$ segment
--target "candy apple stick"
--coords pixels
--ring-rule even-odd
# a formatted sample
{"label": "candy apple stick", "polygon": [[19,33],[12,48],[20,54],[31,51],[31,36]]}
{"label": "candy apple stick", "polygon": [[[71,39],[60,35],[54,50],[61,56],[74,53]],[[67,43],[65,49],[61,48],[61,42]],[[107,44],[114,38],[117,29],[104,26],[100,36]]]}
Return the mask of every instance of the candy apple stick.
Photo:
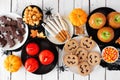
{"label": "candy apple stick", "polygon": [[47,22],[46,24],[57,34],[63,38],[65,42],[66,39],[63,34],[62,35],[60,31],[59,33],[51,23]]}
{"label": "candy apple stick", "polygon": [[58,40],[58,41],[63,42],[64,40],[61,36],[57,34],[57,35],[53,32],[47,24],[42,24],[42,25],[45,29],[46,30],[54,37]]}
{"label": "candy apple stick", "polygon": [[63,19],[58,12],[57,16],[58,14],[58,18],[63,28],[63,30],[62,31],[66,34],[68,39],[70,39],[70,35],[68,30],[65,24],[65,20],[64,22]]}
{"label": "candy apple stick", "polygon": [[59,33],[65,40],[66,38],[66,37],[61,31],[58,27],[56,23],[52,20],[48,20],[48,22],[50,22]]}
{"label": "candy apple stick", "polygon": [[63,29],[56,15],[55,17],[53,17],[54,20],[57,24],[60,30],[64,30]]}
{"label": "candy apple stick", "polygon": [[54,21],[56,22],[58,26],[61,31],[61,33],[65,35],[67,39],[67,36],[59,20],[56,15],[54,18],[53,16]]}
{"label": "candy apple stick", "polygon": [[55,33],[51,31],[47,24],[45,24],[43,23],[42,25],[45,29],[46,30],[54,37],[55,37]]}

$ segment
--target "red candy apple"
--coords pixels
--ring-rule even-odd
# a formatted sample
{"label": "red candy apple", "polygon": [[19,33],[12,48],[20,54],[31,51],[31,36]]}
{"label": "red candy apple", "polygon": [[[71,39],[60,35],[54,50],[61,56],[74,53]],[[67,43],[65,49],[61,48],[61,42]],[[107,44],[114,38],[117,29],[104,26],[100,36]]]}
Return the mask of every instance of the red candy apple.
{"label": "red candy apple", "polygon": [[27,53],[28,54],[32,56],[36,55],[39,51],[39,47],[36,43],[32,42],[33,43],[28,43],[26,47],[26,51]]}
{"label": "red candy apple", "polygon": [[52,63],[54,60],[54,55],[51,51],[47,50],[44,50],[40,52],[39,57],[40,62],[44,65],[48,65]]}
{"label": "red candy apple", "polygon": [[26,70],[30,72],[35,72],[39,67],[38,61],[34,58],[30,58],[26,60],[25,65]]}

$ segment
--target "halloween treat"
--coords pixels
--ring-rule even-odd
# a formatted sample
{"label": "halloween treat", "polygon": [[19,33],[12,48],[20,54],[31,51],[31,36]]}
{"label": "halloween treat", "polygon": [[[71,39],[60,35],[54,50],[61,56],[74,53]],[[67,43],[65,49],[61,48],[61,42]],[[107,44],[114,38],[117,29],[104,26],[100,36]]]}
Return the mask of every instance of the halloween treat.
{"label": "halloween treat", "polygon": [[106,42],[106,43],[111,41],[114,37],[114,30],[110,27],[104,27],[100,29],[99,29],[97,33],[97,36],[100,41],[105,42]]}
{"label": "halloween treat", "polygon": [[87,37],[83,37],[80,41],[80,45],[81,47],[87,49],[85,50],[90,50],[94,48],[95,47],[95,43],[92,39]]}
{"label": "halloween treat", "polygon": [[81,62],[78,66],[78,70],[79,74],[83,76],[88,76],[86,75],[90,74],[91,70],[92,72],[91,66],[87,63],[89,62]]}
{"label": "halloween treat", "polygon": [[113,63],[117,60],[118,60],[119,55],[119,51],[114,47],[112,46],[109,46],[105,47],[102,51],[102,57],[105,62],[109,63]]}
{"label": "halloween treat", "polygon": [[85,33],[84,28],[84,26],[80,27],[75,27],[75,35],[85,34],[83,33]]}
{"label": "halloween treat", "polygon": [[4,39],[2,40],[0,40],[0,42],[3,47],[6,46],[7,42],[9,46],[12,47],[16,44],[15,41],[16,38],[20,43],[23,41],[24,37],[23,36],[25,33],[26,32],[24,26],[23,22],[21,21],[22,19],[21,18],[17,18],[17,20],[13,20],[12,18],[4,16],[1,16],[0,19],[1,23],[0,24],[0,39]]}
{"label": "halloween treat", "polygon": [[39,25],[41,20],[42,20],[42,16],[44,16],[42,14],[37,7],[33,7],[29,6],[24,10],[23,17],[23,21],[27,24],[32,26]]}
{"label": "halloween treat", "polygon": [[75,55],[78,56],[79,60],[79,62],[86,61],[88,56],[88,51],[83,48],[80,48],[80,47],[76,50]]}
{"label": "halloween treat", "polygon": [[26,50],[27,54],[33,56],[37,54],[38,54],[39,50],[39,47],[36,43],[32,42],[30,44],[29,42],[26,46]]}
{"label": "halloween treat", "polygon": [[79,46],[78,42],[74,39],[72,39],[70,40],[65,43],[64,50],[68,53],[75,53],[75,52]]}
{"label": "halloween treat", "polygon": [[22,65],[22,63],[20,57],[13,55],[9,55],[9,57],[8,55],[4,61],[4,66],[7,71],[12,72],[17,72],[20,68]]}
{"label": "halloween treat", "polygon": [[25,67],[27,71],[31,72],[35,72],[39,67],[39,65],[38,61],[34,58],[28,58],[25,62]]}
{"label": "halloween treat", "polygon": [[90,65],[94,66],[100,64],[101,58],[99,53],[97,52],[90,52],[88,55],[88,60],[87,60]]}
{"label": "halloween treat", "polygon": [[37,36],[38,30],[30,30],[31,34],[29,35],[33,38],[35,38]]}
{"label": "halloween treat", "polygon": [[42,25],[44,26],[45,30],[47,30],[47,32],[51,34],[54,38],[60,42],[64,42],[68,39],[70,39],[70,35],[68,30],[68,26],[61,16],[58,14],[56,15],[51,19],[47,19],[46,22],[46,24],[43,23]]}
{"label": "halloween treat", "polygon": [[0,35],[0,43],[3,48],[7,43],[7,41],[5,40],[3,35]]}
{"label": "halloween treat", "polygon": [[44,65],[48,65],[52,63],[54,60],[54,54],[49,50],[44,50],[40,52],[39,57],[40,62]]}
{"label": "halloween treat", "polygon": [[115,42],[115,43],[120,45],[120,36]]}
{"label": "halloween treat", "polygon": [[69,67],[78,65],[78,57],[75,55],[70,54],[66,54],[66,56],[65,54],[63,60],[65,64],[65,65]]}
{"label": "halloween treat", "polygon": [[38,30],[35,30],[31,29],[30,32],[31,32],[30,36],[33,38],[37,38],[35,37],[40,38],[46,38],[46,37],[43,32],[38,32]]}
{"label": "halloween treat", "polygon": [[13,26],[17,25],[17,21],[12,19],[12,18],[4,16],[1,16],[0,19],[1,23],[2,21],[4,25],[5,24],[8,26]]}
{"label": "halloween treat", "polygon": [[120,13],[118,12],[112,12],[108,14],[107,18],[110,26],[116,29],[116,28],[120,28]]}
{"label": "halloween treat", "polygon": [[90,16],[89,23],[90,27],[94,29],[98,29],[102,28],[105,24],[106,22],[106,18],[104,14],[98,12],[96,13],[95,13]]}
{"label": "halloween treat", "polygon": [[86,23],[87,19],[87,15],[85,11],[80,8],[76,8],[74,9],[73,9],[69,16],[69,18],[71,22],[74,26],[81,27],[82,26]]}
{"label": "halloween treat", "polygon": [[39,38],[46,38],[46,37],[43,32],[41,32],[39,33],[38,31],[37,36]]}

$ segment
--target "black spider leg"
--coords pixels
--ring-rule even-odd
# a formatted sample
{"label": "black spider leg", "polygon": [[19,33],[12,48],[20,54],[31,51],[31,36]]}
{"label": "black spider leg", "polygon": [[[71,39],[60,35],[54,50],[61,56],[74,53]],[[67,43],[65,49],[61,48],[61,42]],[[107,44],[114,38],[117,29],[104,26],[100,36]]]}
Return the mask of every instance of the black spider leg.
{"label": "black spider leg", "polygon": [[68,67],[62,63],[62,66],[59,66],[57,67],[61,74],[61,70],[63,73],[65,71],[69,71],[67,69]]}
{"label": "black spider leg", "polygon": [[7,55],[11,55],[12,53],[12,51],[5,50],[1,49],[1,51],[2,55],[0,56]]}
{"label": "black spider leg", "polygon": [[46,15],[45,19],[53,17],[52,16],[52,12],[53,8],[49,7],[50,8],[44,8],[46,9],[42,11],[45,11],[45,15]]}

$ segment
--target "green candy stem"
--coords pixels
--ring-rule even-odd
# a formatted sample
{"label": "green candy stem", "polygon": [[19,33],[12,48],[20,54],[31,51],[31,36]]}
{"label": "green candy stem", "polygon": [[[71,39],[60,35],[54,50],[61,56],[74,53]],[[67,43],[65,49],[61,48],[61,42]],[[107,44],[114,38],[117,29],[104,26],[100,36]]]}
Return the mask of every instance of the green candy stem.
{"label": "green candy stem", "polygon": [[120,22],[120,15],[115,15],[114,20],[116,22]]}
{"label": "green candy stem", "polygon": [[101,23],[102,25],[102,18],[97,18],[95,19],[95,23],[98,27]]}
{"label": "green candy stem", "polygon": [[109,32],[108,32],[103,32],[102,34],[102,38],[107,40],[108,38],[109,40],[110,34]]}

